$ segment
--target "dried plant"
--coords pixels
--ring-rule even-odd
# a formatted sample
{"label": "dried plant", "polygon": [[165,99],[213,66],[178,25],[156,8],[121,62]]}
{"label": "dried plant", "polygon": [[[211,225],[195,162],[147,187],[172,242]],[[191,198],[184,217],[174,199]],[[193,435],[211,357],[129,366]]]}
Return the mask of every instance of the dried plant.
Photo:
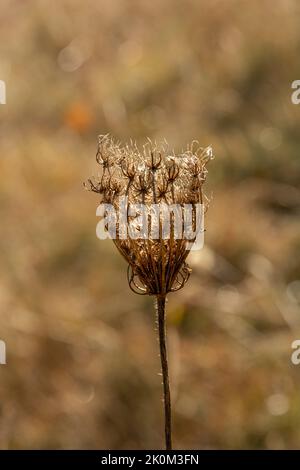
{"label": "dried plant", "polygon": [[[157,315],[164,397],[165,419],[165,438],[167,451],[172,449],[171,422],[171,405],[166,340],[166,318],[165,307],[167,294],[178,290],[184,286],[190,276],[191,270],[187,264],[186,259],[196,237],[196,206],[200,204],[205,211],[208,201],[203,197],[202,187],[207,174],[206,164],[212,157],[212,151],[210,147],[203,149],[195,141],[178,155],[170,151],[167,142],[158,145],[148,140],[141,152],[133,141],[123,147],[107,135],[100,135],[98,141],[96,159],[101,167],[101,173],[97,179],[88,179],[87,188],[101,196],[100,202],[113,205],[117,212],[121,213],[120,201],[126,201],[126,236],[124,236],[124,226],[118,218],[116,222],[116,235],[113,240],[116,246],[128,264],[128,280],[130,288],[137,294],[154,295]],[[146,208],[147,237],[142,235],[142,222],[139,210],[132,211],[132,207],[140,204]],[[182,217],[178,219],[184,221],[186,207],[190,207],[192,215],[189,230],[182,224],[178,234],[177,215]],[[158,205],[175,208],[170,212],[156,212],[152,209]],[[166,221],[169,226],[169,237],[162,236]],[[152,232],[153,227],[157,229]]]}

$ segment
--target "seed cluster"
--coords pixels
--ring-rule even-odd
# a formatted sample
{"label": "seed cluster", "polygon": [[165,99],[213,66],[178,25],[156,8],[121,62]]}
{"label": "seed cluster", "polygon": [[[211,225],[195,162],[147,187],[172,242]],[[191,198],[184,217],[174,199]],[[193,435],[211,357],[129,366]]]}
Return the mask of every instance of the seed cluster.
{"label": "seed cluster", "polygon": [[[133,141],[125,146],[115,142],[109,135],[101,135],[98,139],[98,147],[96,159],[101,167],[101,172],[98,178],[88,179],[88,188],[101,195],[101,202],[112,204],[118,211],[121,197],[126,197],[128,222],[135,223],[132,219],[136,218],[135,229],[139,230],[137,215],[130,215],[130,207],[139,203],[149,208],[148,217],[149,226],[154,223],[158,224],[160,229],[163,224],[162,215],[156,220],[150,209],[153,204],[177,205],[183,209],[187,203],[194,208],[197,203],[206,205],[203,195],[202,186],[205,181],[207,172],[206,165],[209,160],[213,158],[211,147],[204,149],[198,146],[195,141],[184,151],[177,155],[170,150],[166,142],[160,144],[152,143],[149,139],[141,152]],[[174,214],[171,214],[170,225],[170,236],[167,240],[161,236],[154,238],[150,236],[146,239],[135,237],[122,238],[117,228],[117,236],[113,241],[128,263],[128,279],[131,289],[140,294],[161,295],[177,290],[183,286],[187,280],[191,271],[186,262],[191,240],[183,236],[180,240],[174,236]]]}

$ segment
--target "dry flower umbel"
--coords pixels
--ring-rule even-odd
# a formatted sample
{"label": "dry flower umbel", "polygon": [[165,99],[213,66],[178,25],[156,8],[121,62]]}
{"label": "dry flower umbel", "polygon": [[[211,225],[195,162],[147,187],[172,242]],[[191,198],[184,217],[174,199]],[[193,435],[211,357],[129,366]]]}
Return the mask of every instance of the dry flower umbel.
{"label": "dry flower umbel", "polygon": [[[203,149],[195,141],[178,155],[171,151],[166,142],[158,145],[148,140],[141,152],[133,141],[125,146],[115,142],[109,135],[100,135],[96,159],[101,167],[101,172],[98,178],[88,180],[88,188],[100,195],[102,203],[111,204],[116,210],[116,214],[121,212],[120,201],[126,201],[126,223],[129,229],[124,237],[124,225],[117,219],[116,226],[116,235],[113,240],[119,251],[128,263],[128,280],[130,288],[136,293],[156,296],[156,301],[164,391],[166,448],[171,450],[171,407],[166,346],[165,317],[165,307],[166,295],[183,287],[189,277],[191,271],[186,262],[187,257],[196,238],[198,207],[206,208],[206,200],[203,195],[202,188],[207,172],[206,165],[212,157],[212,151],[210,147]],[[131,208],[140,204],[146,209],[147,238],[138,235],[142,232],[140,214]],[[187,207],[192,209],[189,231],[183,224]],[[153,207],[172,207],[171,211],[153,212]],[[169,227],[169,237],[163,236],[166,222]],[[178,220],[183,222],[178,234]]]}

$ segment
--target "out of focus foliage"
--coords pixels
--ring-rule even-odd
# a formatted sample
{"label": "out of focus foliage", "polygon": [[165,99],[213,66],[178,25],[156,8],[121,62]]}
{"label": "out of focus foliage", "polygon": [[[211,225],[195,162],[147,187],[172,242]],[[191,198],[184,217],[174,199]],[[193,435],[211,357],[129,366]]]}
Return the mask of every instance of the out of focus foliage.
{"label": "out of focus foliage", "polygon": [[166,137],[177,149],[196,137],[204,147],[212,143],[217,158],[210,166],[206,193],[212,200],[206,219],[206,247],[190,256],[193,273],[186,288],[168,298],[169,341],[174,409],[174,442],[178,448],[300,448],[300,367],[290,362],[292,340],[300,338],[300,257],[299,192],[300,106],[291,104],[291,81],[300,78],[300,3],[294,0],[256,0],[249,2],[233,0],[113,0],[63,0],[59,2],[2,0],[0,23],[0,79],[7,83],[7,105],[0,105],[0,336],[7,344],[7,366],[0,366],[0,448],[158,448],[162,443],[162,414],[158,351],[151,299],[135,297],[127,287],[126,266],[109,241],[98,241],[95,235],[97,196],[83,192],[82,181],[97,169],[94,159],[97,134],[109,132],[122,140]]}

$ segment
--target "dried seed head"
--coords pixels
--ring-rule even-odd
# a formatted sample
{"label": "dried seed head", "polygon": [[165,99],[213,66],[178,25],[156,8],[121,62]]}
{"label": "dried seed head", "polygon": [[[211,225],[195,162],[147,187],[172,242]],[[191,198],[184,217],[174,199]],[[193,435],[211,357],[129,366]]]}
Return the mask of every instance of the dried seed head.
{"label": "dried seed head", "polygon": [[[195,221],[195,205],[203,202],[202,187],[207,175],[206,165],[213,157],[211,148],[204,149],[196,146],[195,140],[185,151],[178,155],[171,154],[166,143],[159,145],[148,140],[141,153],[134,142],[122,147],[106,134],[98,137],[98,148],[96,158],[102,170],[98,181],[88,180],[88,185],[91,191],[101,194],[102,198],[101,202],[112,204],[119,212],[121,197],[126,197],[127,223],[131,225],[135,233],[130,232],[126,238],[120,236],[121,228],[117,221],[117,235],[114,240],[116,246],[128,263],[128,279],[130,287],[136,292],[144,294],[157,295],[177,290],[184,285],[191,273],[185,261],[191,246],[191,238],[188,238],[183,230],[181,236],[176,235],[175,219],[179,212],[183,215],[185,204],[189,204],[194,208],[192,225]],[[146,209],[146,218],[148,233],[147,237],[142,237],[141,222],[137,214],[131,215],[133,205],[142,204]],[[165,213],[154,213],[152,207],[159,202],[170,208],[177,204],[176,210]],[[163,227],[167,217],[170,225],[170,236],[166,239],[163,235]],[[157,229],[152,232],[153,227]]]}

